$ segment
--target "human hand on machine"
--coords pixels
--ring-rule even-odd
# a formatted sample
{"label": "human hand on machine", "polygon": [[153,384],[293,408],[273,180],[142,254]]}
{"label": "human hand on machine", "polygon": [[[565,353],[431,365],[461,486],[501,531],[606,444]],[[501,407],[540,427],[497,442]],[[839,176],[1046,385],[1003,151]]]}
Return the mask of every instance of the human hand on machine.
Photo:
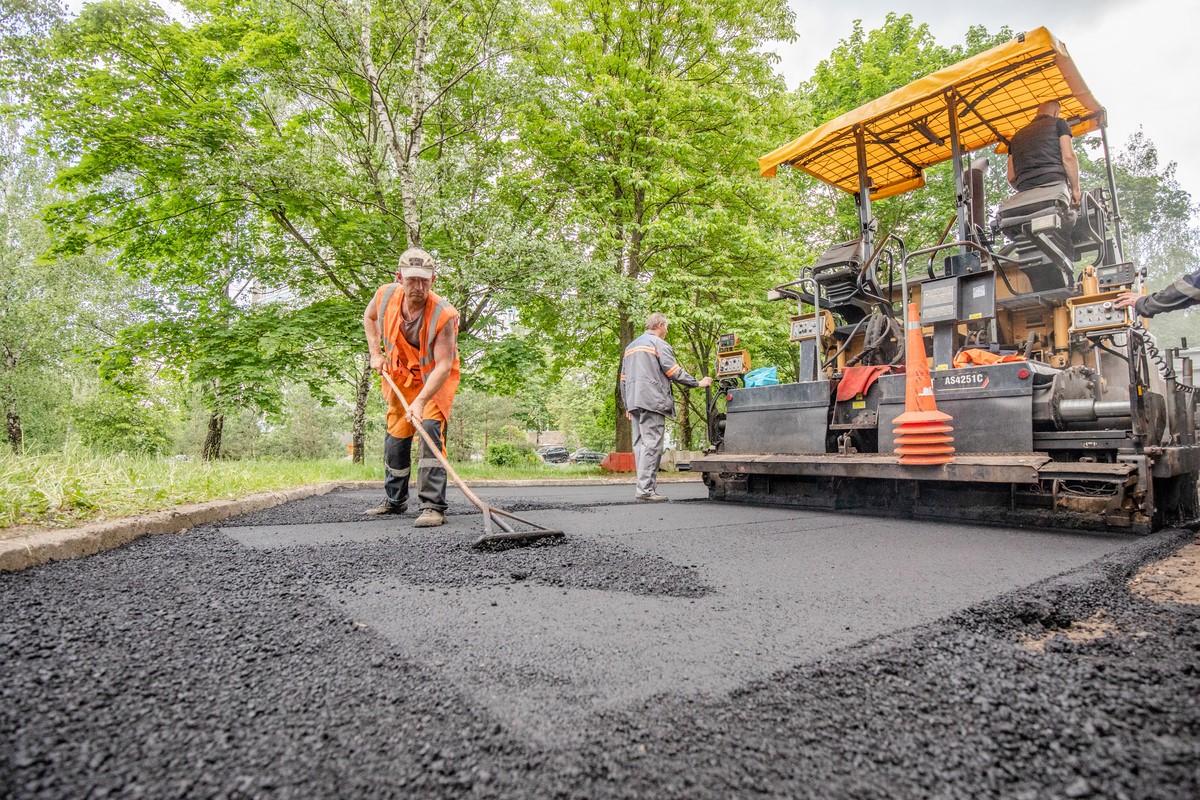
{"label": "human hand on machine", "polygon": [[698,384],[698,388],[706,388],[711,386],[713,380],[711,376],[707,376],[699,380]]}
{"label": "human hand on machine", "polygon": [[1120,309],[1134,306],[1137,301],[1142,295],[1134,292],[1124,292],[1118,296],[1114,302],[1114,307]]}

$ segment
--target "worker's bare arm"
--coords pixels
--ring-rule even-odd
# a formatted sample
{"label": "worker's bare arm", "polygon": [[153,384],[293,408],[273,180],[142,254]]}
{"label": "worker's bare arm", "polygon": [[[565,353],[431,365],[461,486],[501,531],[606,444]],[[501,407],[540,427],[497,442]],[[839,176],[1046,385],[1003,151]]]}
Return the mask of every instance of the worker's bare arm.
{"label": "worker's bare arm", "polygon": [[1061,154],[1064,167],[1067,173],[1071,196],[1072,205],[1079,205],[1081,198],[1081,192],[1078,160],[1075,154],[1070,136],[1065,135],[1059,137]]}
{"label": "worker's bare arm", "polygon": [[364,313],[364,330],[370,354],[371,368],[380,373],[385,363],[381,347],[379,333],[378,306],[378,296],[372,298]]}

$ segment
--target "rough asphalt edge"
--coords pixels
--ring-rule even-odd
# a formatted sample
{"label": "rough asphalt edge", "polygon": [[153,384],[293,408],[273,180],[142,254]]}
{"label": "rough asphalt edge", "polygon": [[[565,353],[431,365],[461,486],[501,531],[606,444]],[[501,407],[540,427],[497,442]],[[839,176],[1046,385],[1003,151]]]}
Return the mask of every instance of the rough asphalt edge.
{"label": "rough asphalt edge", "polygon": [[[219,522],[231,517],[265,510],[288,502],[326,494],[336,489],[359,489],[380,487],[380,481],[333,481],[296,488],[262,493],[235,500],[216,500],[203,503],[180,505],[173,509],[66,529],[47,529],[32,531],[28,534],[0,540],[0,572],[16,571],[57,560],[76,558],[97,553],[123,545],[149,534],[179,533],[200,525]],[[533,480],[489,480],[471,481],[472,486],[488,487],[604,485],[630,483],[632,478],[575,480],[559,479]],[[681,482],[700,480],[690,476],[666,479]]]}
{"label": "rough asphalt edge", "polygon": [[960,628],[973,631],[990,628],[1026,628],[1036,633],[1051,630],[1066,632],[1072,623],[1087,618],[1099,609],[1088,590],[1105,586],[1126,584],[1144,566],[1167,557],[1189,542],[1196,540],[1198,530],[1170,527],[1134,540],[1127,545],[1083,565],[980,602],[929,623],[888,633],[837,649],[810,662],[806,667],[861,660],[913,645],[935,628]]}

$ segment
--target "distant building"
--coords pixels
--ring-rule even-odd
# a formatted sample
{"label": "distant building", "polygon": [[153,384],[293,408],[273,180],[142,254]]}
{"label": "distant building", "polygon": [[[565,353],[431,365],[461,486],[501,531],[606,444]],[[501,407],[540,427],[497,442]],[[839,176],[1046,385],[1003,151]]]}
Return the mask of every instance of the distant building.
{"label": "distant building", "polygon": [[559,446],[565,446],[566,442],[566,436],[564,432],[559,430],[554,430],[550,431],[526,431],[525,434],[528,441],[536,447],[548,445]]}

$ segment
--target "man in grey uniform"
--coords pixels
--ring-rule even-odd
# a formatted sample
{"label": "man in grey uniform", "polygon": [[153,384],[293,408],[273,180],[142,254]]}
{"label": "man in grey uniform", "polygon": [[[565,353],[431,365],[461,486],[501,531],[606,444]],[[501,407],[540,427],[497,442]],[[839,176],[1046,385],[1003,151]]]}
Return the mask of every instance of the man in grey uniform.
{"label": "man in grey uniform", "polygon": [[637,469],[637,485],[634,496],[638,502],[662,502],[668,499],[656,493],[658,467],[664,446],[665,418],[676,414],[670,382],[701,389],[712,384],[711,376],[698,380],[688,373],[677,363],[671,346],[664,341],[669,324],[664,314],[655,312],[648,317],[645,333],[631,342],[624,352],[621,369],[620,386],[627,417],[632,421],[633,443]]}

